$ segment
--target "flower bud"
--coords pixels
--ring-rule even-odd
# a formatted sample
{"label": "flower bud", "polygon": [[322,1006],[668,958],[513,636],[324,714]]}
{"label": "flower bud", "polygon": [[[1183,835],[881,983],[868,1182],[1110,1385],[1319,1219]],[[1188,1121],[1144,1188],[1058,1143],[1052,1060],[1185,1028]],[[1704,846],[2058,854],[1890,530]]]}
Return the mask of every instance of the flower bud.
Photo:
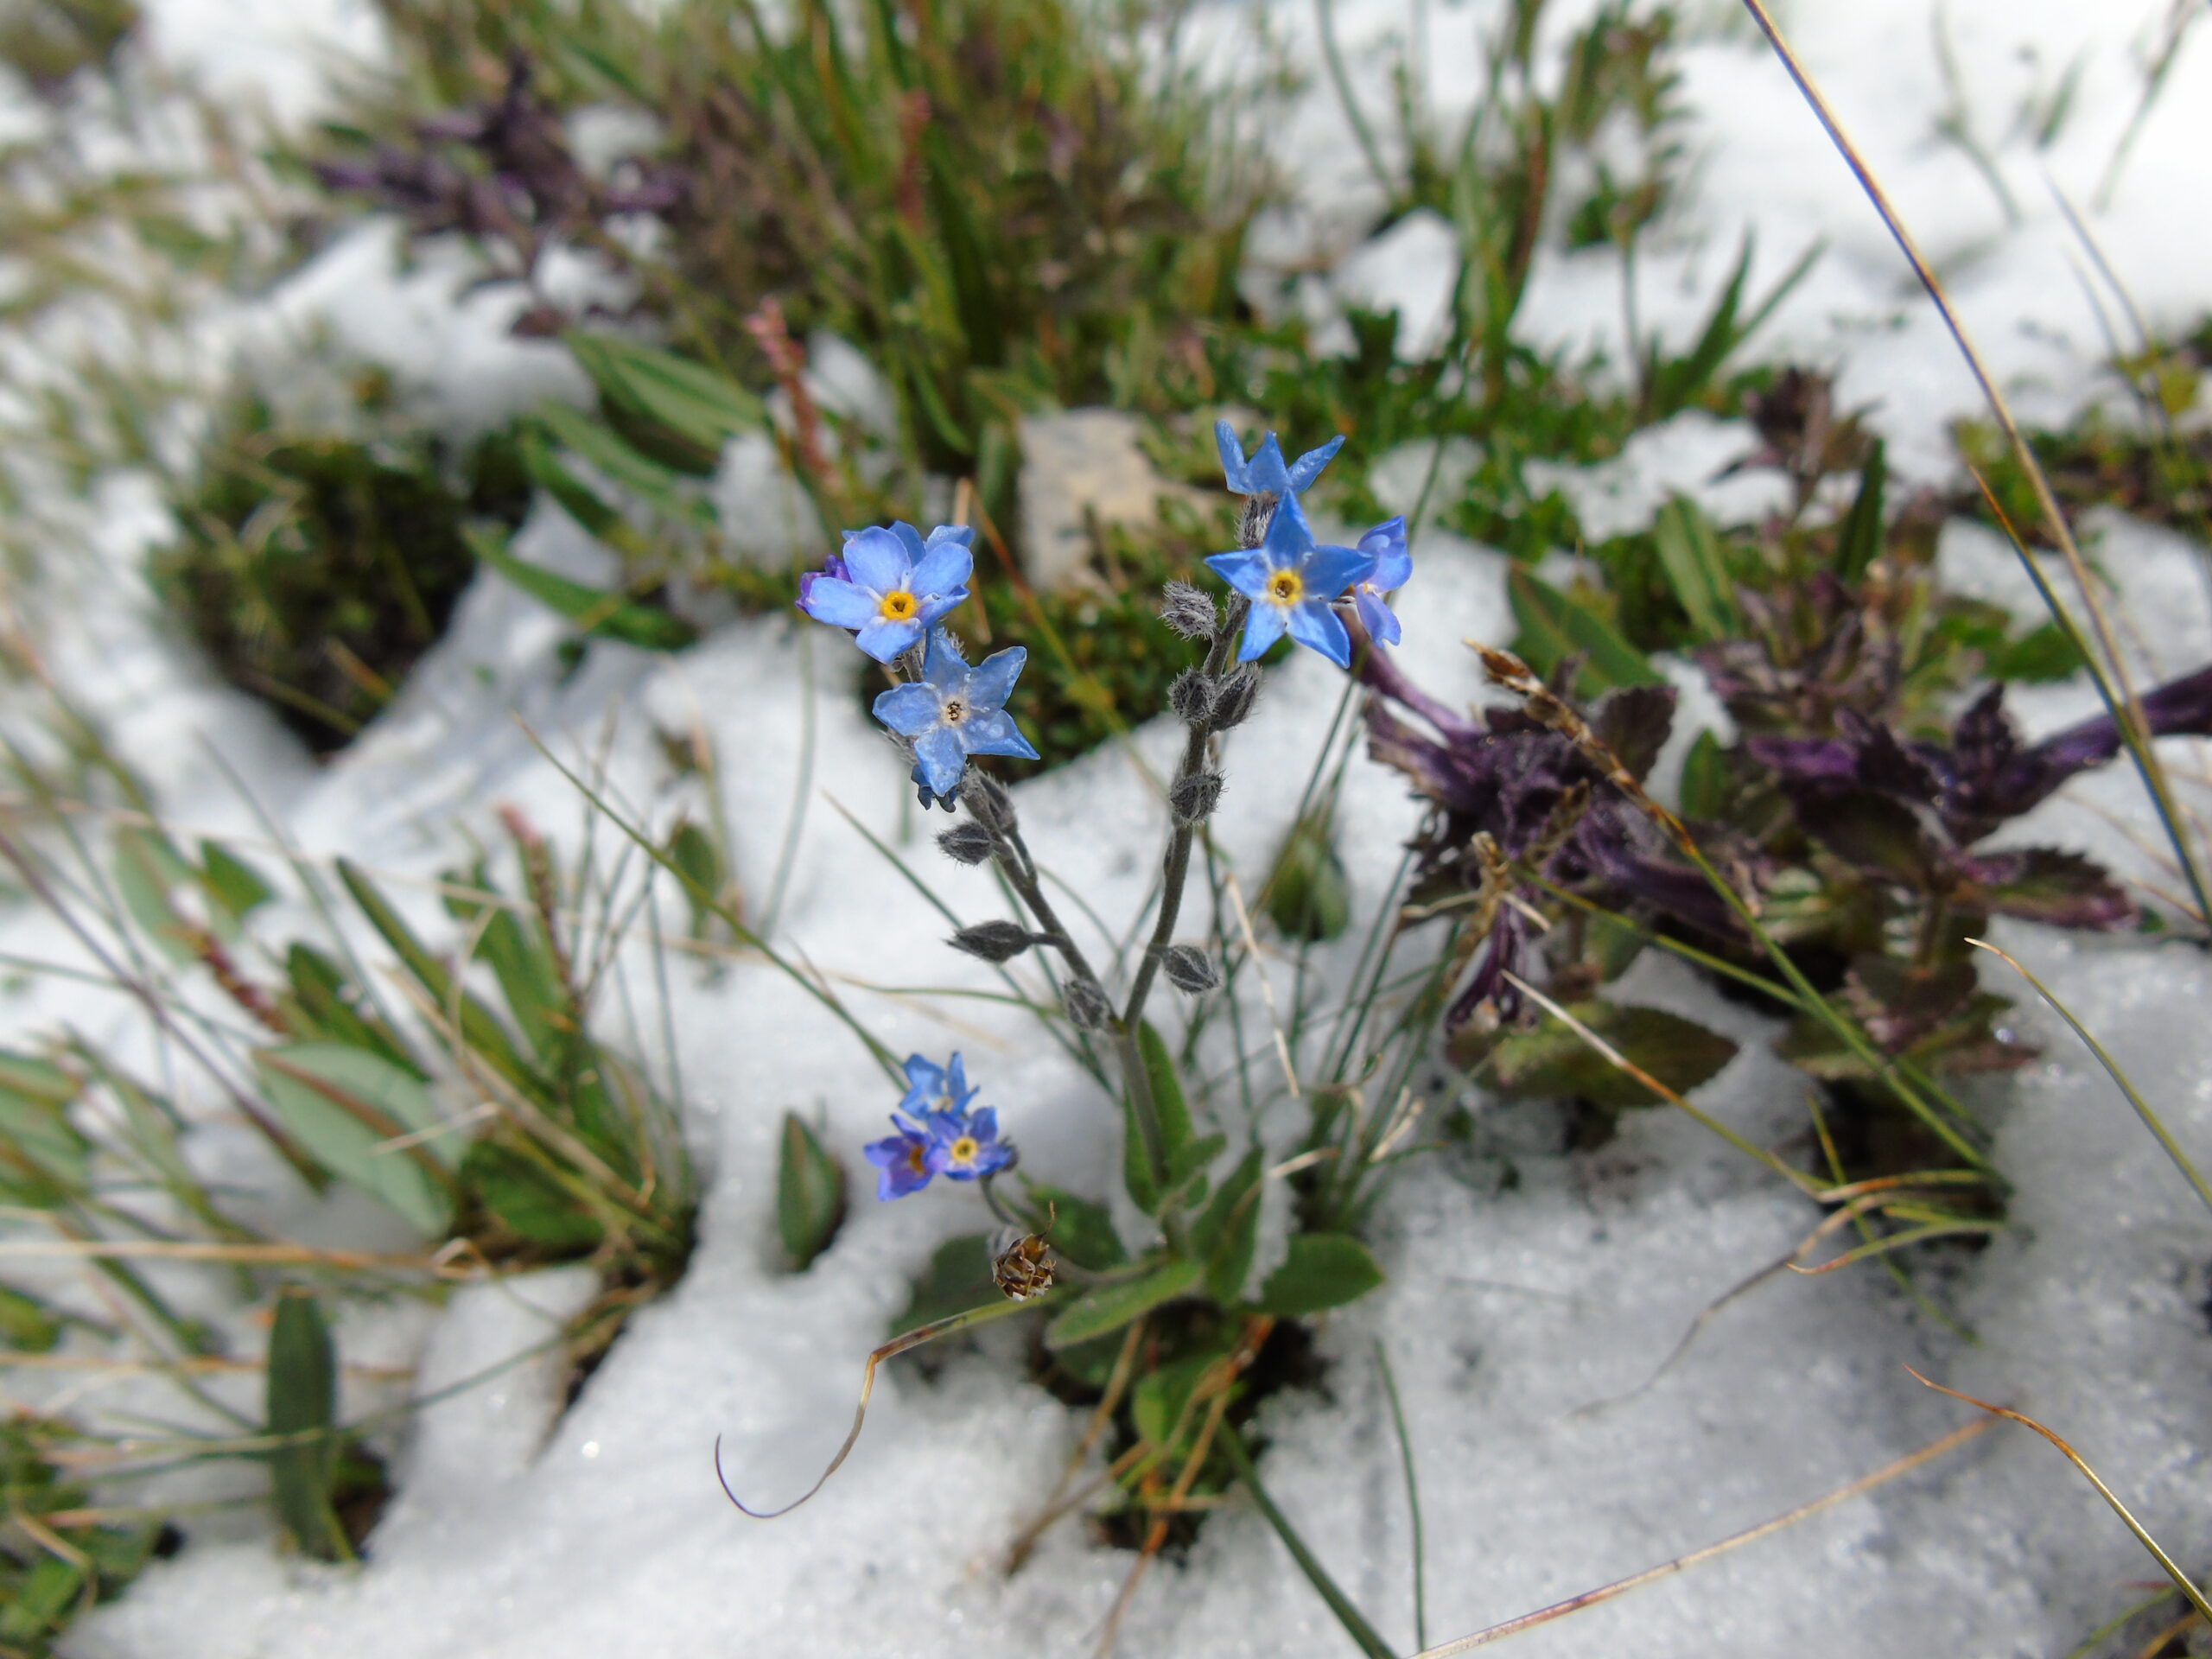
{"label": "flower bud", "polygon": [[1217,971],[1206,952],[1196,947],[1170,944],[1161,953],[1161,968],[1169,982],[1178,989],[1188,994],[1196,995],[1215,988],[1220,982]]}
{"label": "flower bud", "polygon": [[1210,817],[1217,807],[1224,785],[1222,773],[1205,770],[1177,779],[1169,790],[1168,803],[1177,824],[1188,827]]}
{"label": "flower bud", "polygon": [[1236,669],[1215,685],[1211,728],[1216,731],[1226,731],[1243,722],[1251,712],[1262,677],[1256,664],[1247,664]]}
{"label": "flower bud", "polygon": [[1198,588],[1178,579],[1166,582],[1160,616],[1171,630],[1185,639],[1211,639],[1218,628],[1218,613],[1213,601]]}
{"label": "flower bud", "polygon": [[1088,1031],[1104,1028],[1112,1020],[1112,1009],[1103,991],[1090,979],[1077,977],[1068,980],[1064,990],[1064,1005],[1068,1019],[1077,1028]]}
{"label": "flower bud", "polygon": [[963,927],[946,941],[956,950],[994,963],[1007,962],[1026,951],[1037,938],[1017,923],[1001,918]]}
{"label": "flower bud", "polygon": [[1278,504],[1275,495],[1263,492],[1247,497],[1240,512],[1238,535],[1240,547],[1248,550],[1259,548],[1265,540]]}
{"label": "flower bud", "polygon": [[1009,791],[997,779],[971,766],[964,774],[960,785],[960,799],[976,819],[990,830],[1002,835],[1014,831],[1019,821]]}
{"label": "flower bud", "polygon": [[991,833],[982,823],[970,820],[961,823],[937,836],[937,844],[946,855],[960,864],[971,866],[982,863],[993,855],[995,843]]}
{"label": "flower bud", "polygon": [[1186,723],[1196,726],[1206,723],[1214,709],[1216,683],[1197,667],[1184,670],[1171,685],[1168,699],[1171,709]]}

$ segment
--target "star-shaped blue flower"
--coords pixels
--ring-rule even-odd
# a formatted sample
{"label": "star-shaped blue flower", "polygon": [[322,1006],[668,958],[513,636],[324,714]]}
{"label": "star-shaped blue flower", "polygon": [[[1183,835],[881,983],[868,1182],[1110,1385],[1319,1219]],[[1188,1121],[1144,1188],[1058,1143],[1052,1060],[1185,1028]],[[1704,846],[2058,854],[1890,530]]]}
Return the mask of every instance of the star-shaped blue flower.
{"label": "star-shaped blue flower", "polygon": [[799,607],[817,620],[855,632],[859,647],[880,662],[892,662],[922,641],[930,626],[967,599],[973,558],[967,544],[973,532],[966,526],[938,526],[925,541],[913,525],[900,522],[887,530],[878,527],[848,533],[842,555],[833,555],[823,571],[803,580]]}
{"label": "star-shaped blue flower", "polygon": [[867,1144],[863,1149],[867,1160],[880,1169],[878,1196],[880,1201],[890,1201],[925,1188],[943,1166],[933,1134],[906,1123],[893,1116],[894,1135]]}
{"label": "star-shaped blue flower", "polygon": [[1234,429],[1227,420],[1219,420],[1216,428],[1217,442],[1229,490],[1246,496],[1268,495],[1281,500],[1308,489],[1345,441],[1342,435],[1286,466],[1275,433],[1268,432],[1249,461]]}
{"label": "star-shaped blue flower", "polygon": [[931,1121],[931,1148],[940,1172],[954,1180],[971,1180],[996,1173],[1011,1163],[1014,1154],[1011,1144],[1000,1139],[995,1109],[985,1107],[970,1116],[966,1113],[934,1115]]}
{"label": "star-shaped blue flower", "polygon": [[1350,585],[1370,578],[1376,556],[1365,550],[1316,544],[1294,494],[1281,499],[1260,548],[1211,556],[1206,561],[1210,568],[1252,602],[1238,659],[1249,662],[1267,651],[1284,632],[1344,668],[1350,664],[1350,635],[1331,607]]}
{"label": "star-shaped blue flower", "polygon": [[922,680],[893,687],[874,698],[872,712],[890,729],[912,743],[916,760],[916,781],[937,797],[952,796],[969,755],[991,754],[1033,759],[1039,754],[1003,709],[1026,662],[1026,650],[1018,646],[998,652],[970,669],[949,636],[941,628],[931,632]]}
{"label": "star-shaped blue flower", "polygon": [[979,1090],[967,1083],[963,1056],[957,1051],[943,1066],[916,1052],[903,1064],[909,1086],[897,1109],[915,1120],[925,1120],[938,1114],[963,1115],[969,1102]]}
{"label": "star-shaped blue flower", "polygon": [[1410,579],[1413,563],[1408,546],[1404,519],[1401,515],[1366,532],[1358,541],[1358,550],[1374,556],[1373,572],[1352,584],[1352,594],[1358,617],[1371,639],[1380,644],[1396,645],[1402,635],[1399,621],[1389,607],[1387,595],[1402,587]]}

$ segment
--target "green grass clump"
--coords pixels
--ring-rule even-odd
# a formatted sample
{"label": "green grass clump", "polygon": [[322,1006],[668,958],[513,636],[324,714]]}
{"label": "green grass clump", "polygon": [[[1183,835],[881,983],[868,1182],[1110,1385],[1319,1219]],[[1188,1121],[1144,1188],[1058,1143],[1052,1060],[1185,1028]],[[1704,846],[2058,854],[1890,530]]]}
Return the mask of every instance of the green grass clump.
{"label": "green grass clump", "polygon": [[48,1659],[52,1642],[79,1611],[119,1593],[155,1552],[163,1530],[158,1520],[134,1520],[120,1525],[94,1519],[89,1494],[64,1474],[54,1454],[85,1439],[62,1421],[20,1412],[0,1423],[0,1654]]}
{"label": "green grass clump", "polygon": [[476,566],[461,533],[465,521],[479,514],[519,524],[528,497],[510,444],[499,435],[481,441],[455,464],[448,445],[420,432],[368,440],[284,430],[262,399],[246,399],[209,452],[197,487],[175,505],[180,538],[151,556],[151,579],[175,615],[231,683],[269,702],[318,753],[339,749],[386,702],[413,664],[438,638]]}

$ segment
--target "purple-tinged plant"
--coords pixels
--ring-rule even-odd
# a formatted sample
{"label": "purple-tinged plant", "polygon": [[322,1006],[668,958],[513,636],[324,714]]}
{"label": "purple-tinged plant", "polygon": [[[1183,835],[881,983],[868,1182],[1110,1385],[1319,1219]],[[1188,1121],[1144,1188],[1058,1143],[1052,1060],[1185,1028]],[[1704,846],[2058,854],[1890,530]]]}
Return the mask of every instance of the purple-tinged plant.
{"label": "purple-tinged plant", "polygon": [[798,576],[796,607],[810,615],[809,602],[815,583],[826,579],[849,583],[850,573],[843,556],[838,553],[830,553],[825,559],[822,569],[804,572]]}
{"label": "purple-tinged plant", "polygon": [[1261,655],[1285,633],[1343,668],[1350,666],[1350,639],[1332,605],[1353,582],[1366,579],[1375,569],[1375,555],[1352,549],[1316,544],[1295,495],[1286,495],[1277,505],[1260,547],[1211,556],[1205,563],[1233,588],[1252,602],[1237,659],[1249,662]]}
{"label": "purple-tinged plant", "polygon": [[924,805],[942,798],[950,807],[969,755],[988,754],[1036,759],[1038,753],[1003,709],[1027,659],[1022,646],[1001,650],[970,669],[950,637],[941,628],[930,633],[921,680],[894,686],[878,696],[871,707],[877,718],[911,746],[915,760],[912,779],[924,792]]}
{"label": "purple-tinged plant", "polygon": [[914,526],[900,521],[887,530],[876,526],[848,534],[842,551],[802,585],[801,608],[815,620],[854,632],[860,648],[880,662],[891,663],[922,642],[930,626],[965,601],[973,563],[968,544],[974,532],[966,526],[938,526],[925,541]]}

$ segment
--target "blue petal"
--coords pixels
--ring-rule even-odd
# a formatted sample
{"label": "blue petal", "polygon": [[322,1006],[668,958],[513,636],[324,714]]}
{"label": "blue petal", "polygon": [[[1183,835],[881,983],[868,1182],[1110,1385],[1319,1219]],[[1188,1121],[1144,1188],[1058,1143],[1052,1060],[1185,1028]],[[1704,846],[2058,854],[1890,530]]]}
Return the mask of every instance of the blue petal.
{"label": "blue petal", "polygon": [[1290,608],[1287,624],[1292,637],[1341,667],[1349,667],[1350,645],[1348,632],[1332,610],[1319,601],[1310,601]]}
{"label": "blue petal", "polygon": [[921,600],[916,619],[926,626],[937,623],[957,609],[969,596],[969,589],[961,587],[948,594],[925,597]]}
{"label": "blue petal", "polygon": [[1287,477],[1291,492],[1302,492],[1309,488],[1346,440],[1342,434],[1323,445],[1303,454],[1288,467]]}
{"label": "blue petal", "polygon": [[969,679],[969,696],[974,707],[980,712],[1001,709],[1008,698],[1026,664],[1026,648],[1016,646],[996,652],[975,668]]}
{"label": "blue petal", "polygon": [[1381,596],[1370,585],[1363,585],[1355,594],[1355,603],[1360,620],[1370,637],[1380,645],[1396,645],[1402,638],[1399,621]]}
{"label": "blue petal", "polygon": [[917,594],[930,595],[949,594],[957,589],[963,589],[973,567],[973,556],[964,545],[947,540],[927,550],[917,562],[910,582]]}
{"label": "blue petal", "polygon": [[975,531],[972,526],[965,525],[941,525],[932,529],[925,541],[925,549],[934,549],[944,543],[954,543],[964,547],[970,546]]}
{"label": "blue petal", "polygon": [[880,662],[891,663],[921,642],[924,626],[918,619],[901,622],[877,621],[861,630],[856,636],[856,642],[864,652]]}
{"label": "blue petal", "polygon": [[1285,624],[1282,608],[1274,606],[1262,605],[1254,607],[1249,613],[1239,653],[1239,661],[1252,661],[1263,653],[1283,634]]}
{"label": "blue petal", "polygon": [[912,738],[940,722],[943,703],[936,688],[924,683],[906,683],[891,688],[880,694],[872,702],[872,710],[877,719],[899,735]]}
{"label": "blue petal", "polygon": [[897,536],[878,526],[855,532],[844,544],[842,554],[855,584],[879,594],[905,587],[912,564],[911,557]]}
{"label": "blue petal", "polygon": [[800,602],[802,610],[815,620],[837,627],[855,630],[867,626],[876,616],[879,603],[872,594],[849,582],[817,574],[807,586],[807,592]]}
{"label": "blue petal", "polygon": [[969,753],[975,754],[991,754],[1027,759],[1039,759],[1038,753],[1021,733],[1013,717],[1001,710],[983,713],[969,720],[963,728],[963,740]]}
{"label": "blue petal", "polygon": [[923,668],[925,679],[943,691],[964,690],[970,672],[956,639],[944,629],[932,628],[930,632]]}
{"label": "blue petal", "polygon": [[1368,580],[1376,563],[1373,554],[1335,545],[1317,546],[1307,556],[1300,571],[1310,599],[1334,600],[1354,582]]}
{"label": "blue petal", "polygon": [[917,528],[906,521],[895,521],[891,530],[903,546],[910,563],[918,563],[925,556],[925,545]]}
{"label": "blue petal", "polygon": [[1263,555],[1255,551],[1235,551],[1209,556],[1205,563],[1235,590],[1249,597],[1256,598],[1262,594],[1274,567]]}
{"label": "blue petal", "polygon": [[1279,499],[1287,499],[1294,493],[1275,433],[1268,432],[1250,460],[1248,474],[1251,488],[1249,493],[1270,494]]}
{"label": "blue petal", "polygon": [[952,728],[940,725],[922,734],[914,743],[917,763],[924,784],[938,795],[951,795],[956,791],[966,761],[967,750],[957,733]]}
{"label": "blue petal", "polygon": [[1410,575],[1412,563],[1408,545],[1404,518],[1400,515],[1365,532],[1358,540],[1359,548],[1377,556],[1377,583],[1387,592],[1402,585]]}
{"label": "blue petal", "polygon": [[1311,527],[1295,495],[1285,495],[1274,512],[1262,547],[1277,566],[1291,563],[1312,550],[1314,544]]}
{"label": "blue petal", "polygon": [[969,1132],[977,1141],[988,1143],[995,1141],[998,1134],[995,1108],[986,1107],[978,1110],[974,1114],[969,1124]]}
{"label": "blue petal", "polygon": [[1241,494],[1251,494],[1248,467],[1240,442],[1230,421],[1222,419],[1217,421],[1215,434],[1227,488],[1231,492]]}
{"label": "blue petal", "polygon": [[963,1109],[967,1102],[978,1090],[967,1085],[963,1057],[960,1052],[955,1052],[950,1058],[948,1067],[944,1073],[944,1092],[952,1102],[956,1110]]}

